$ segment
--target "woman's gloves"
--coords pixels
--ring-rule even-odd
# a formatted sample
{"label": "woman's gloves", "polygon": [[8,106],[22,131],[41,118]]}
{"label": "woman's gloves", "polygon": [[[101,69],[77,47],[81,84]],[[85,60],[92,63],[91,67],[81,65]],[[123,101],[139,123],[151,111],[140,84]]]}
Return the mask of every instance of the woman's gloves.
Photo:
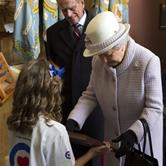
{"label": "woman's gloves", "polygon": [[[128,152],[129,152],[132,147],[133,147],[136,142],[137,144],[137,138],[135,133],[131,130],[127,130],[126,132],[122,134],[118,137],[112,140],[112,142],[116,143],[120,142],[121,143],[120,148],[116,151],[115,156],[116,157],[118,158],[124,155]],[[66,124],[66,128],[68,132],[78,131],[79,130],[79,126],[77,122],[74,120],[73,119],[69,119]]]}
{"label": "woman's gloves", "polygon": [[76,121],[72,119],[68,119],[66,124],[66,128],[68,132],[78,131],[79,130],[79,126],[77,122]]}
{"label": "woman's gloves", "polygon": [[116,151],[115,157],[119,158],[120,157],[124,155],[133,147],[136,142],[137,144],[137,138],[135,133],[131,130],[127,130],[126,132],[122,134],[118,137],[112,140],[112,142],[119,143],[117,142],[121,142],[120,148]]}

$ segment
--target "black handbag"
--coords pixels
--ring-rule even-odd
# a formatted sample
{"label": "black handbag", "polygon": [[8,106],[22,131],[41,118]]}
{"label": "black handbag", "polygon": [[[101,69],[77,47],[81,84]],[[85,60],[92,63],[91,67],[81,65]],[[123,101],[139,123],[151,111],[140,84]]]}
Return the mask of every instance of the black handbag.
{"label": "black handbag", "polygon": [[[144,130],[144,138],[143,149],[141,152],[141,147],[139,143],[138,146],[138,150],[134,148],[131,149],[126,155],[125,163],[124,166],[158,166],[159,164],[158,165],[158,160],[155,158],[154,158],[152,145],[151,136],[150,130],[148,124],[145,119],[140,119],[140,120],[142,123]],[[146,140],[146,136],[148,136],[150,148],[150,155],[146,154],[145,155]]]}

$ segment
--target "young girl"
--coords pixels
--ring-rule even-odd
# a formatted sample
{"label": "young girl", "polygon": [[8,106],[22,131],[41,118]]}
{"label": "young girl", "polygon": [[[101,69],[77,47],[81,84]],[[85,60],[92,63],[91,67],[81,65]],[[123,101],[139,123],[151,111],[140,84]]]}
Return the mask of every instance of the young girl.
{"label": "young girl", "polygon": [[9,161],[11,166],[55,166],[72,166],[76,165],[79,166],[83,165],[88,161],[97,155],[99,155],[110,150],[108,142],[102,146],[92,148],[84,155],[80,158],[75,161],[69,140],[69,137],[65,127],[60,123],[62,118],[61,113],[61,106],[62,102],[61,93],[62,81],[61,77],[63,77],[64,69],[57,70],[53,65],[45,59],[31,60],[27,65],[25,65],[20,74],[16,86],[13,102],[13,108],[11,114],[8,118],[7,122],[9,130],[10,143],[11,147],[10,146]]}

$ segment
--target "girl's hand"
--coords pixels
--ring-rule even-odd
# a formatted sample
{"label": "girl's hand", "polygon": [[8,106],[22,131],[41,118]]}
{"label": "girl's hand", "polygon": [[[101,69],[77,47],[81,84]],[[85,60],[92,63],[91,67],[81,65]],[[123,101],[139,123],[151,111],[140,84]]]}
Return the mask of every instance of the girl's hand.
{"label": "girl's hand", "polygon": [[103,144],[103,145],[91,148],[88,153],[93,157],[104,154],[104,153],[112,151],[112,148],[110,142],[108,142],[104,141]]}
{"label": "girl's hand", "polygon": [[112,151],[112,147],[110,142],[103,142],[103,145],[94,147],[89,150],[88,152],[78,159],[76,161],[75,166],[83,166],[89,161],[93,158],[99,155],[101,155],[107,152]]}

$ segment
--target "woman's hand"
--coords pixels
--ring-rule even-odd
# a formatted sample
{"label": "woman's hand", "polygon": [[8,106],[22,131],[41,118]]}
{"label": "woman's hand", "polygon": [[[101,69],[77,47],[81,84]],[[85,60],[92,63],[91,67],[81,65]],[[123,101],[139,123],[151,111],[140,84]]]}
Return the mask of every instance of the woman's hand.
{"label": "woman's hand", "polygon": [[133,144],[137,143],[137,138],[135,133],[131,130],[127,130],[126,132],[122,134],[118,137],[115,139],[111,141],[117,143],[119,143],[120,141],[121,144],[118,150],[116,151],[115,156],[116,157],[118,158],[124,156],[122,155],[126,155],[126,153],[130,151],[130,149],[135,145]]}

